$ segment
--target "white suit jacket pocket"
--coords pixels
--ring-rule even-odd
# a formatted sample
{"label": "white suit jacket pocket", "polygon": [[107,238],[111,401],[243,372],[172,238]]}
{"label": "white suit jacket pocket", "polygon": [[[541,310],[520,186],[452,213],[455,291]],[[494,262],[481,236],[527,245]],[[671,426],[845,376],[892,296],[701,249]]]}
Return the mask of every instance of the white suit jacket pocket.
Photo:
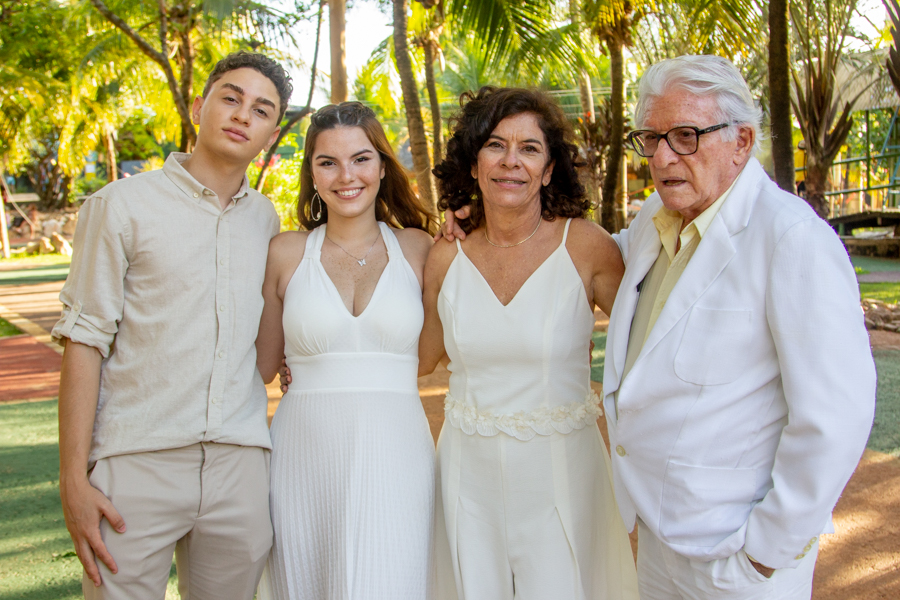
{"label": "white suit jacket pocket", "polygon": [[696,306],[691,309],[683,336],[675,357],[674,368],[676,374],[681,380],[699,385],[719,385],[733,382],[743,373],[746,359],[745,351],[753,342],[752,310],[711,309]]}
{"label": "white suit jacket pocket", "polygon": [[670,461],[667,466],[662,495],[660,518],[660,532],[662,539],[671,544],[681,546],[713,547],[743,527],[753,506],[761,474],[759,468],[721,468],[691,465]]}

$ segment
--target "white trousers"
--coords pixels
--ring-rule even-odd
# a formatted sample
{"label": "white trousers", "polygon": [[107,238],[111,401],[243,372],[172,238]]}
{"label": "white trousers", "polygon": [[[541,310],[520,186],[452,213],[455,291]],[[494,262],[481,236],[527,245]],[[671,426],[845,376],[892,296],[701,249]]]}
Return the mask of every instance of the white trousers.
{"label": "white trousers", "polygon": [[743,549],[729,557],[706,562],[691,559],[679,554],[661,542],[639,519],[638,552],[637,565],[638,583],[641,600],[810,600],[812,591],[812,580],[818,549],[818,541],[796,569],[777,569],[771,578],[766,578],[753,567]]}
{"label": "white trousers", "polygon": [[615,502],[609,470],[609,461],[597,426],[592,424],[565,435],[557,433],[522,442],[503,433],[491,437],[465,434],[445,421],[437,449],[440,463],[438,521],[445,524],[446,537],[436,535],[439,597],[463,600],[637,600],[636,576],[630,544]]}

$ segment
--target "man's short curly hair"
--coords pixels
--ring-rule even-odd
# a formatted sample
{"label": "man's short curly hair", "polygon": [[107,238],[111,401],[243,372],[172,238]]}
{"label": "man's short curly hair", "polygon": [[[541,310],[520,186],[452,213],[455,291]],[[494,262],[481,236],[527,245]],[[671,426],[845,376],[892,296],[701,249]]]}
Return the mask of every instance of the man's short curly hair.
{"label": "man's short curly hair", "polygon": [[542,218],[549,220],[559,217],[583,218],[591,206],[576,171],[578,151],[573,141],[574,133],[562,110],[549,96],[537,90],[484,86],[477,93],[465,92],[460,97],[460,110],[451,120],[453,133],[448,143],[445,159],[432,171],[438,180],[440,210],[456,210],[466,205],[471,205],[470,218],[458,222],[464,231],[469,232],[481,225],[483,218],[483,209],[481,193],[477,180],[472,177],[472,166],[477,163],[477,155],[502,119],[524,113],[534,113],[547,141],[550,161],[555,161],[550,183],[540,189]]}
{"label": "man's short curly hair", "polygon": [[288,106],[293,90],[291,78],[280,64],[274,60],[262,54],[248,52],[242,50],[228,55],[216,63],[206,82],[203,91],[203,97],[206,97],[215,82],[228,72],[242,68],[252,68],[269,79],[275,87],[279,96],[279,113],[278,122],[280,123]]}

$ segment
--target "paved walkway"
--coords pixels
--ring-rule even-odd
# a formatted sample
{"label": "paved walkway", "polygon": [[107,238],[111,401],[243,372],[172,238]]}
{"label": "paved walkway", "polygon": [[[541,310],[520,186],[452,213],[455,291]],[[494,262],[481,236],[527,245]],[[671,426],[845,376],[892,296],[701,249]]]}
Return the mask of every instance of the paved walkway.
{"label": "paved walkway", "polygon": [[41,265],[24,268],[13,263],[0,265],[0,316],[20,329],[25,334],[0,339],[0,402],[49,400],[57,397],[62,348],[51,340],[49,332],[59,317],[61,309],[58,297],[68,271],[68,265]]}

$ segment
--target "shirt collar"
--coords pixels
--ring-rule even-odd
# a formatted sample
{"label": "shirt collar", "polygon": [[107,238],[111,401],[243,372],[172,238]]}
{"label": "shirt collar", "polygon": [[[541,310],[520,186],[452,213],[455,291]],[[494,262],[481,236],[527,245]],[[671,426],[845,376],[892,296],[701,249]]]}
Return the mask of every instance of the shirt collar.
{"label": "shirt collar", "polygon": [[674,260],[677,246],[677,240],[681,237],[681,247],[685,247],[689,241],[696,236],[702,239],[736,183],[737,179],[730,186],[717,200],[694,219],[682,230],[683,217],[679,212],[668,209],[664,206],[654,215],[653,220],[658,232],[662,245],[669,257],[670,261]]}
{"label": "shirt collar", "polygon": [[[737,180],[737,177],[729,188],[711,205],[695,218],[685,229],[686,230],[692,226],[696,229],[697,234],[702,238],[708,230],[725,201],[733,189]],[[675,236],[680,231],[683,218],[680,213],[662,206],[654,216],[653,221],[661,237],[665,235],[670,229],[675,229]]]}
{"label": "shirt collar", "polygon": [[[201,203],[204,199],[213,200],[218,206],[218,201],[213,199],[216,193],[199,182],[183,167],[183,163],[191,156],[189,153],[171,152],[165,162],[162,170],[171,181],[189,197]],[[238,191],[233,197],[235,203],[249,194],[249,182],[245,173]]]}

